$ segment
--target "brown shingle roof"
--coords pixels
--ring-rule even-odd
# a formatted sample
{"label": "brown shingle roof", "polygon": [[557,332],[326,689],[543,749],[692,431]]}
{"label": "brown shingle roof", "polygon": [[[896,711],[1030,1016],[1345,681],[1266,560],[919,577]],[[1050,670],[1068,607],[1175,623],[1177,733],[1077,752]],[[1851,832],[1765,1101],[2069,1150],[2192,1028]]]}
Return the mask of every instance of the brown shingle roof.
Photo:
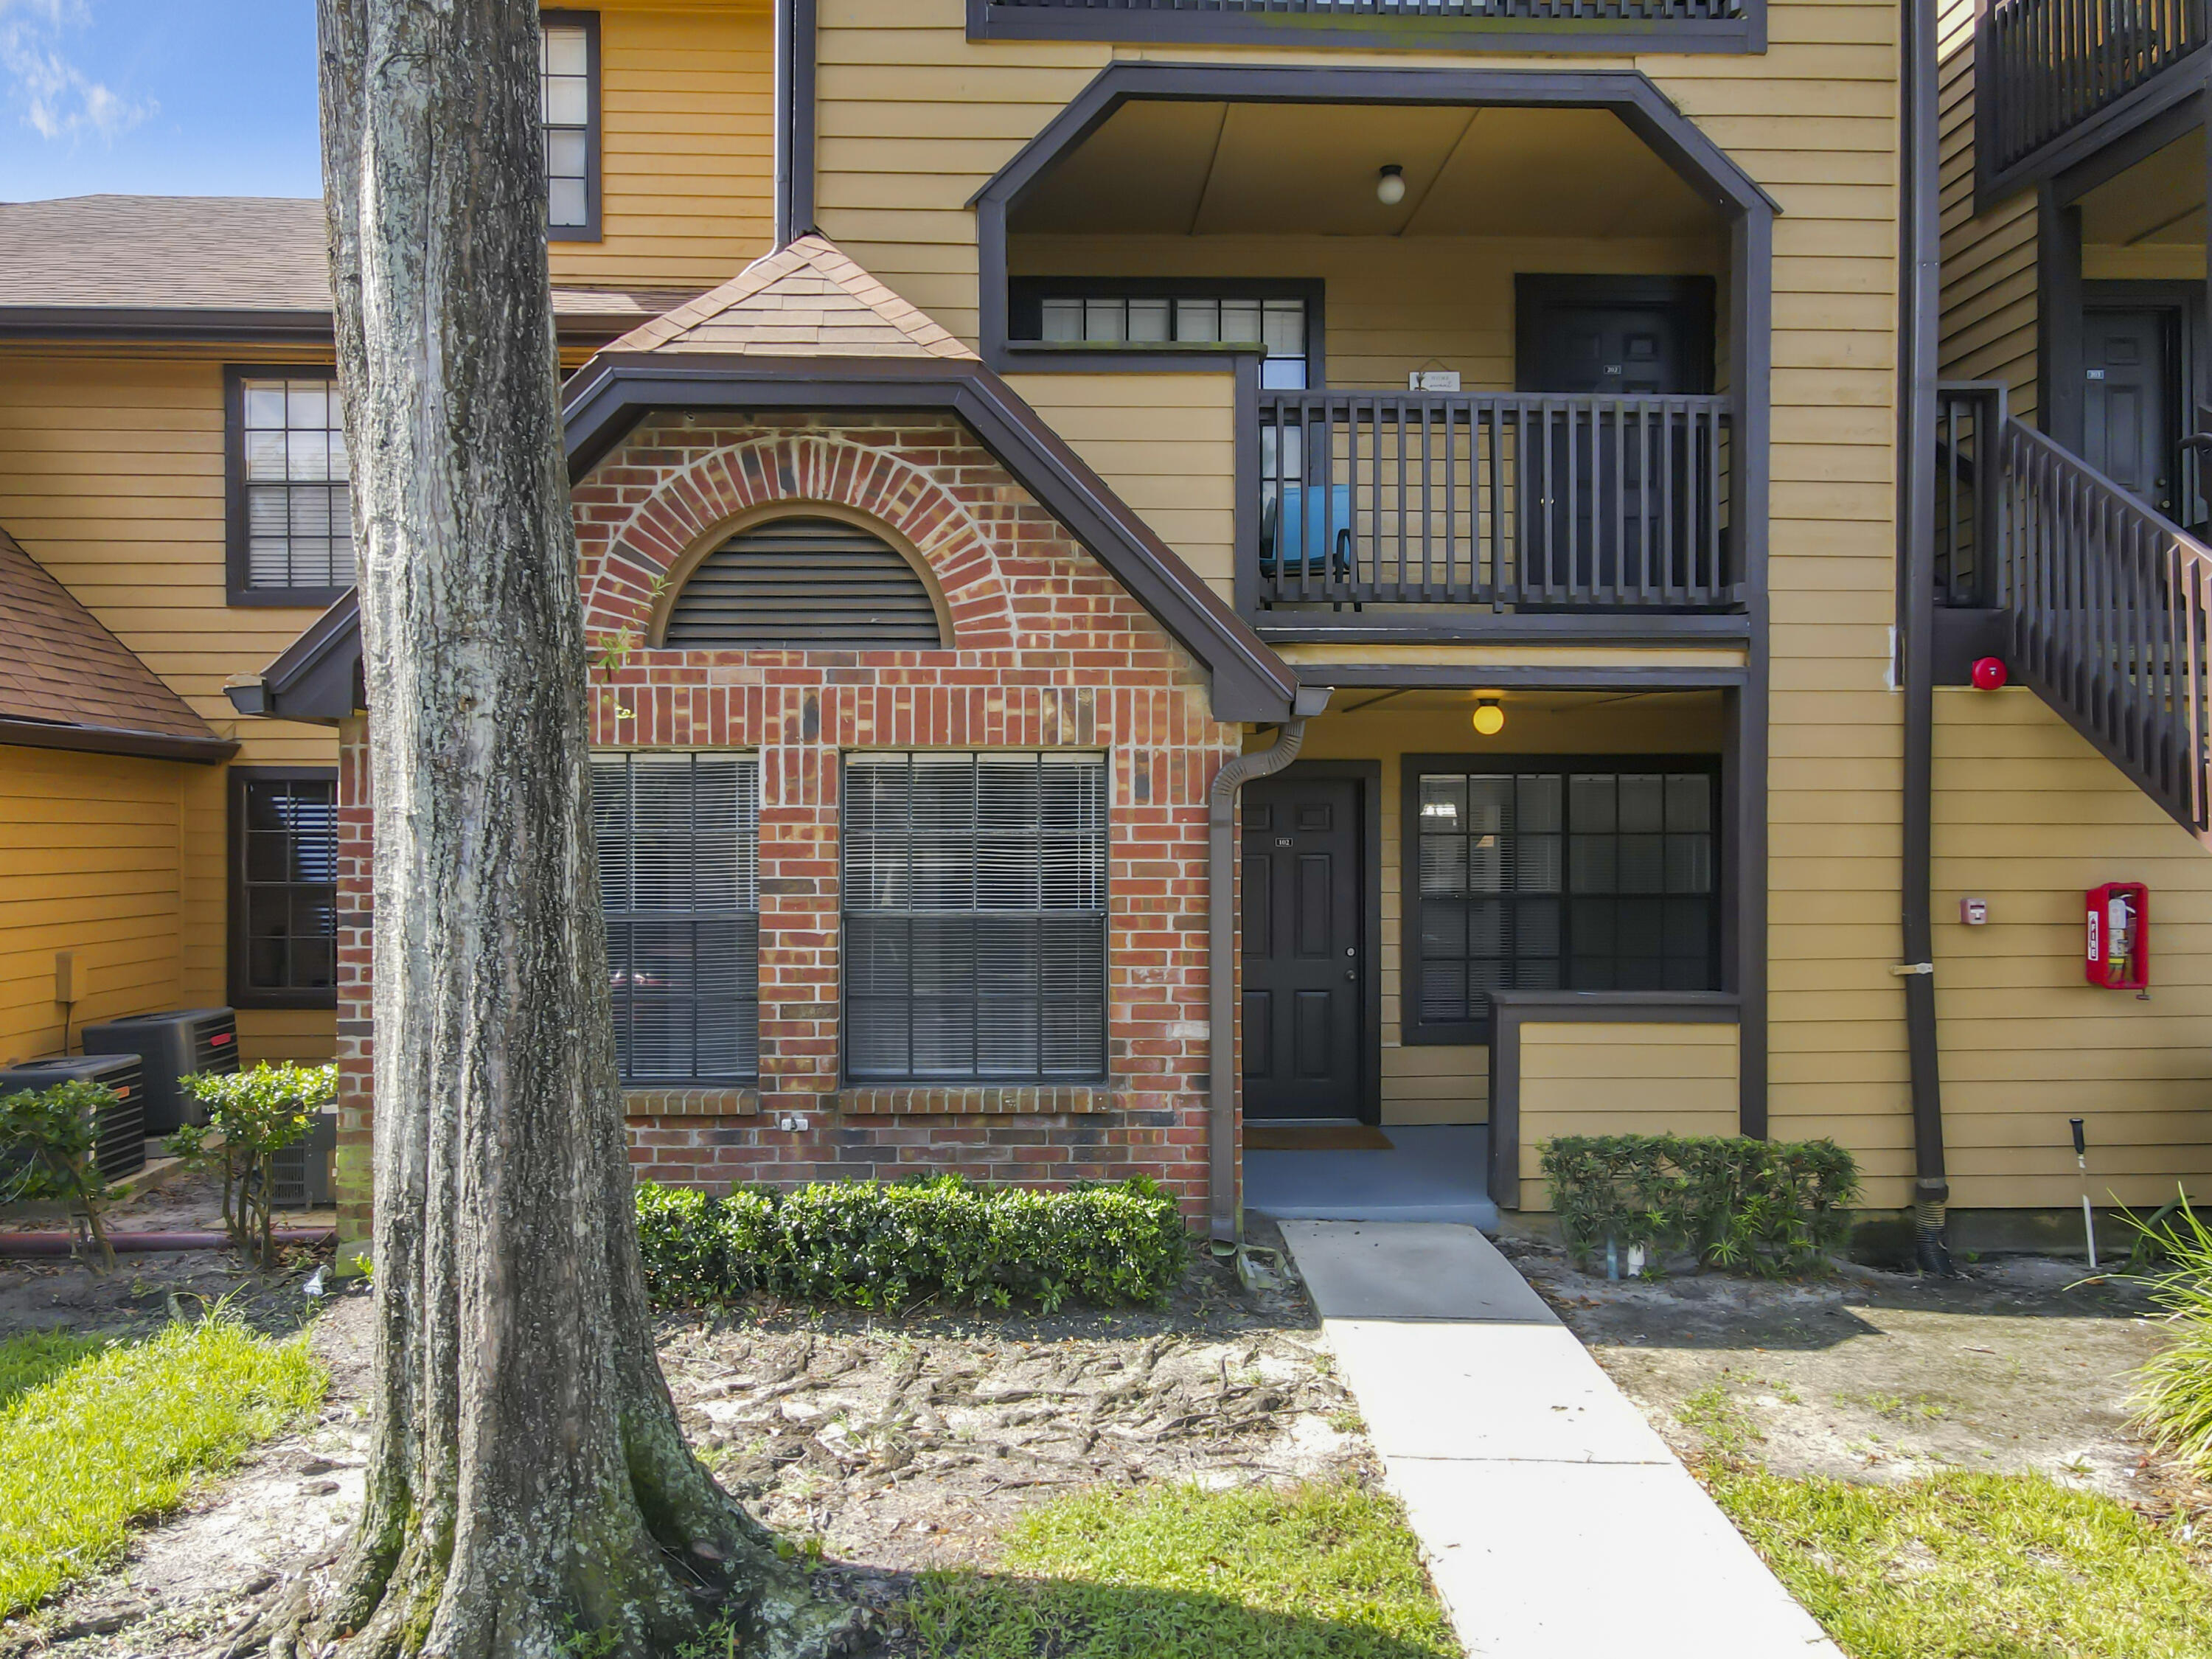
{"label": "brown shingle roof", "polygon": [[731,281],[624,335],[607,349],[613,352],[697,353],[784,357],[823,356],[975,358],[956,337],[861,268],[824,237],[810,234],[756,262]]}
{"label": "brown shingle roof", "polygon": [[0,528],[0,720],[211,743],[219,741],[208,725],[9,535]]}
{"label": "brown shingle roof", "polygon": [[[100,195],[0,204],[0,312],[252,312],[326,319],[331,308],[324,206],[319,199]],[[556,318],[578,327],[607,332],[633,326],[690,299],[696,290],[555,289]]]}

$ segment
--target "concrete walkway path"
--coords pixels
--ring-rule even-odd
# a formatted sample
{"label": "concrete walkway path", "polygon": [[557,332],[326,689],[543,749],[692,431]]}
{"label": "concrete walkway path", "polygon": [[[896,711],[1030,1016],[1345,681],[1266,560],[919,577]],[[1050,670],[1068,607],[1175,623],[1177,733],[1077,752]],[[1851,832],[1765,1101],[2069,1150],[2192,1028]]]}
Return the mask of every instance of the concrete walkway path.
{"label": "concrete walkway path", "polygon": [[1443,1224],[1284,1221],[1282,1231],[1386,1468],[1388,1484],[1404,1502],[1462,1640],[1474,1659],[1842,1659],[1839,1652],[1786,1591],[1599,1365],[1496,1249],[1474,1228]]}

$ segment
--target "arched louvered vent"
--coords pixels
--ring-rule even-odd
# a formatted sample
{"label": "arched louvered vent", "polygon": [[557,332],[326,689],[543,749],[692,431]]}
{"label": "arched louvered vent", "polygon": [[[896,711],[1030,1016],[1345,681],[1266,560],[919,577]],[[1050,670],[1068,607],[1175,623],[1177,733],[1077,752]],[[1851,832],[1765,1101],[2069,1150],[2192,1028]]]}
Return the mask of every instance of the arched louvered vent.
{"label": "arched louvered vent", "polygon": [[881,538],[853,525],[826,518],[793,516],[760,523],[734,535],[699,563],[676,597],[664,641],[670,647],[724,648],[748,647],[938,648],[944,644],[931,595],[913,567]]}

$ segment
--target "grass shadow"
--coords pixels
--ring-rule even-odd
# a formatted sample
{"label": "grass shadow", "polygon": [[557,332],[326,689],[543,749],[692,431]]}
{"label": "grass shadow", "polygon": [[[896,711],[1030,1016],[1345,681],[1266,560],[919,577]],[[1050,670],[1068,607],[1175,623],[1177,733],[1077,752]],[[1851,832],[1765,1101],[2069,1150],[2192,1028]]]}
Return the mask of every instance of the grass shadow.
{"label": "grass shadow", "polygon": [[21,1395],[58,1376],[89,1355],[99,1352],[109,1345],[109,1337],[58,1330],[29,1334],[0,1341],[0,1411],[3,1411]]}

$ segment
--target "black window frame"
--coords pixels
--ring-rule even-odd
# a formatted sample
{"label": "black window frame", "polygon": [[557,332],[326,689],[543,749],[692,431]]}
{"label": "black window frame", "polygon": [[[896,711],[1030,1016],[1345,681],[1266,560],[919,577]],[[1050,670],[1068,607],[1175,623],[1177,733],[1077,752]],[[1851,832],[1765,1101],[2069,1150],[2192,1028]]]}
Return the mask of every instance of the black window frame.
{"label": "black window frame", "polygon": [[1424,776],[1555,774],[1563,776],[1561,801],[1559,956],[1562,991],[1572,991],[1573,933],[1571,775],[1577,773],[1697,773],[1709,777],[1713,867],[1708,900],[1711,908],[1706,951],[1712,991],[1720,989],[1728,972],[1722,953],[1723,918],[1733,854],[1724,795],[1722,757],[1707,752],[1657,755],[1514,753],[1462,751],[1401,756],[1399,904],[1401,942],[1400,1041],[1406,1046],[1479,1046],[1489,1040],[1492,1019],[1489,1013],[1463,1021],[1425,1021],[1421,1017],[1425,969],[1420,911],[1420,783]]}
{"label": "black window frame", "polygon": [[251,538],[245,471],[245,386],[249,380],[330,380],[335,392],[337,373],[333,365],[315,363],[258,364],[232,363],[224,367],[225,501],[227,601],[233,607],[326,607],[352,590],[352,585],[257,586],[251,583]]}
{"label": "black window frame", "polygon": [[[253,1009],[319,1009],[337,1006],[339,972],[337,956],[342,902],[337,878],[340,856],[338,771],[337,768],[235,765],[228,769],[227,973],[228,1002],[234,1007]],[[249,890],[261,886],[319,887],[322,884],[249,882],[247,876],[248,793],[255,785],[325,783],[330,787],[331,805],[331,984],[327,987],[258,988],[250,982]]]}
{"label": "black window frame", "polygon": [[[617,912],[609,902],[604,855],[599,855],[602,922],[607,930],[611,974],[632,959],[617,940],[617,928],[643,924],[667,927],[685,917],[695,928],[702,924],[736,928],[741,939],[749,927],[752,943],[749,995],[741,989],[733,1000],[751,1006],[750,1066],[719,1072],[698,1068],[701,998],[696,988],[691,994],[691,1072],[638,1075],[623,1065],[626,1036],[635,1044],[625,1022],[635,1016],[635,1000],[611,984],[611,1008],[616,1032],[618,1073],[623,1087],[643,1090],[720,1089],[757,1086],[760,1073],[760,905],[759,875],[762,757],[757,750],[732,748],[604,750],[592,750],[587,775],[596,848],[599,811],[596,781],[600,766],[619,760],[632,777],[639,758],[690,760],[695,778],[699,760],[725,760],[750,766],[752,907],[701,907],[695,902],[689,909],[629,908]],[[692,943],[695,967],[700,946],[696,933]]]}
{"label": "black window frame", "polygon": [[[908,748],[848,751],[839,757],[839,812],[840,1071],[846,1086],[861,1089],[990,1087],[1043,1088],[1100,1086],[1110,1082],[1113,939],[1113,837],[1115,768],[1112,752],[1084,749],[933,750]],[[977,763],[994,758],[1030,757],[1042,763],[1094,763],[1099,772],[1097,907],[992,912],[979,906],[964,910],[854,906],[851,852],[855,840],[848,780],[854,761],[878,766],[899,757],[959,757]],[[902,921],[910,927],[917,916],[969,917],[991,915],[1097,918],[1097,988],[1096,1030],[1097,1067],[1050,1071],[1043,1066],[1048,1000],[1041,986],[1038,992],[1038,1068],[1030,1071],[969,1069],[921,1073],[913,1068],[912,1010],[918,1000],[908,985],[908,1069],[899,1072],[865,1070],[854,1065],[856,921]],[[979,1009],[986,998],[979,985],[966,1000]],[[981,1048],[979,1030],[971,1032],[974,1049]]]}
{"label": "black window frame", "polygon": [[1306,307],[1306,391],[1326,388],[1326,282],[1320,278],[1267,278],[1161,277],[1141,275],[1022,276],[1008,278],[1006,349],[1012,367],[1023,372],[1103,372],[1188,371],[1222,364],[1239,356],[1262,357],[1251,343],[1079,343],[1046,341],[1042,338],[1042,301],[1049,298],[1299,300]]}
{"label": "black window frame", "polygon": [[539,11],[540,31],[549,26],[575,27],[584,33],[586,48],[587,107],[585,184],[586,214],[582,225],[555,227],[550,220],[550,191],[547,201],[547,237],[549,241],[596,242],[603,240],[602,141],[603,120],[600,14],[596,10],[562,9]]}

